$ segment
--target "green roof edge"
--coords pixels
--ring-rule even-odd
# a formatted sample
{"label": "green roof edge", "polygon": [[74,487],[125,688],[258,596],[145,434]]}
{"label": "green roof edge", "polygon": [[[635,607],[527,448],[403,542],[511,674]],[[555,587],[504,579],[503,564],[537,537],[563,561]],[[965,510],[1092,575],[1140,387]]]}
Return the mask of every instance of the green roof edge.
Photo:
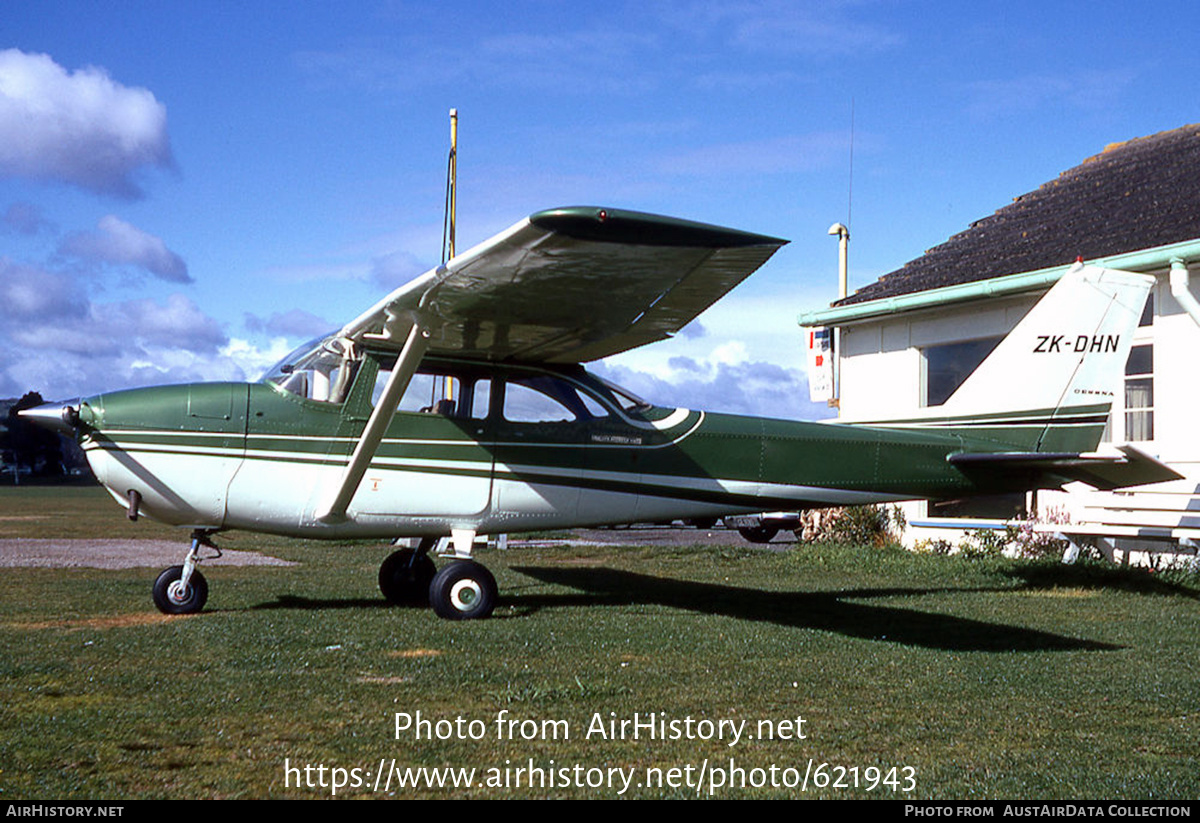
{"label": "green roof edge", "polygon": [[[1072,264],[1058,266],[922,291],[839,307],[800,313],[797,322],[803,327],[840,325],[915,310],[1037,290],[1052,285],[1070,269]],[[1174,260],[1200,259],[1200,238],[1157,247],[1099,258],[1084,262],[1105,267],[1144,272],[1169,267]]]}

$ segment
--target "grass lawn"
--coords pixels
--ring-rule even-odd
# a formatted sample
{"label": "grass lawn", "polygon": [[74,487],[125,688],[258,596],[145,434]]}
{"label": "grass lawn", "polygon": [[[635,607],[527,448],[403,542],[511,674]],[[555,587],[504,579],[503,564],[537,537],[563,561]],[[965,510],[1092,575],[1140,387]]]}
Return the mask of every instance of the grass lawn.
{"label": "grass lawn", "polygon": [[[783,552],[731,548],[568,547],[480,553],[500,584],[501,602],[492,620],[463,623],[441,621],[428,610],[387,607],[375,587],[385,545],[320,543],[234,533],[217,543],[299,561],[297,567],[211,567],[209,607],[200,615],[166,618],[155,612],[148,591],[159,569],[0,569],[0,800],[328,796],[336,778],[339,796],[512,797],[614,797],[630,774],[626,797],[862,797],[946,799],[1196,799],[1200,791],[1200,578],[1103,567],[920,556],[897,550],[822,546]],[[175,537],[184,552],[186,534],[143,522],[134,525],[98,488],[0,489],[0,537]],[[470,787],[374,788],[375,779],[395,767],[475,768]],[[635,717],[654,719],[668,739],[599,735]],[[414,723],[417,713],[429,724],[396,732],[397,713]]]}

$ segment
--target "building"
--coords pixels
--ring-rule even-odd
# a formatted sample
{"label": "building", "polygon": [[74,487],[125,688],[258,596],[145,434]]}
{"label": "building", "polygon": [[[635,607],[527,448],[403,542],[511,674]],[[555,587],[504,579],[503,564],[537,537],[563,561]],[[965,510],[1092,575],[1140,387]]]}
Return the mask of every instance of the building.
{"label": "building", "polygon": [[1073,522],[1075,538],[1127,559],[1128,551],[1176,545],[1193,552],[1200,535],[1200,402],[1197,361],[1200,356],[1200,310],[1187,283],[1188,269],[1200,272],[1200,124],[1114,144],[889,274],[826,309],[801,315],[801,325],[839,328],[840,415],[847,420],[891,416],[942,403],[1075,260],[1156,275],[1127,366],[1124,391],[1117,396],[1104,439],[1115,443],[1132,442],[1184,474],[1187,480],[1107,493],[1083,490],[904,505],[908,544],[924,538],[961,539],[963,529],[995,528],[1014,518]]}

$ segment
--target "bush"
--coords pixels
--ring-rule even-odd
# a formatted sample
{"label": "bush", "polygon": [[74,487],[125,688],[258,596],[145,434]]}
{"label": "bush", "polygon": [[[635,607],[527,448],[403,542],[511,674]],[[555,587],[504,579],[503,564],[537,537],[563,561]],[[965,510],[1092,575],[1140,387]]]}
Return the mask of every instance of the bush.
{"label": "bush", "polygon": [[951,554],[954,548],[953,544],[946,540],[942,539],[937,539],[923,538],[915,542],[913,546],[913,551],[919,554],[929,554],[945,556]]}
{"label": "bush", "polygon": [[1012,542],[1016,548],[1017,556],[1024,559],[1061,559],[1068,545],[1067,541],[1053,536],[1052,534],[1034,531],[1033,526],[1035,521],[1029,521],[1022,524],[1019,528],[1009,529],[1015,533]]}
{"label": "bush", "polygon": [[1003,531],[988,529],[971,530],[959,545],[959,554],[967,558],[974,559],[1003,556],[1009,542],[1009,532],[1014,530],[1010,527]]}
{"label": "bush", "polygon": [[847,545],[883,547],[898,542],[894,527],[903,525],[903,516],[898,507],[889,508],[873,505],[845,507],[835,510],[823,510],[818,523],[797,535],[803,542],[820,542]]}

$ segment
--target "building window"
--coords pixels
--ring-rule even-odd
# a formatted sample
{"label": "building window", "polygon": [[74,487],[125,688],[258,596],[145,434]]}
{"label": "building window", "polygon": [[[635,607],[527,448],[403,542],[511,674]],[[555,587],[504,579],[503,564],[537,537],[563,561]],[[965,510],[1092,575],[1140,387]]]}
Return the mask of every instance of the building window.
{"label": "building window", "polygon": [[992,337],[977,340],[930,346],[922,350],[924,369],[924,406],[936,406],[944,404],[959,386],[963,383],[997,346],[1002,337]]}
{"label": "building window", "polygon": [[1145,328],[1153,325],[1155,313],[1155,294],[1152,288],[1147,297],[1143,312],[1139,321],[1139,328]]}
{"label": "building window", "polygon": [[1125,389],[1124,394],[1125,416],[1125,439],[1129,441],[1149,441],[1154,439],[1154,389],[1153,366],[1153,345],[1133,345],[1125,369]]}
{"label": "building window", "polygon": [[929,517],[962,519],[1011,520],[1023,520],[1028,518],[1027,496],[1024,492],[994,495],[983,495],[948,501],[928,501],[926,510]]}

